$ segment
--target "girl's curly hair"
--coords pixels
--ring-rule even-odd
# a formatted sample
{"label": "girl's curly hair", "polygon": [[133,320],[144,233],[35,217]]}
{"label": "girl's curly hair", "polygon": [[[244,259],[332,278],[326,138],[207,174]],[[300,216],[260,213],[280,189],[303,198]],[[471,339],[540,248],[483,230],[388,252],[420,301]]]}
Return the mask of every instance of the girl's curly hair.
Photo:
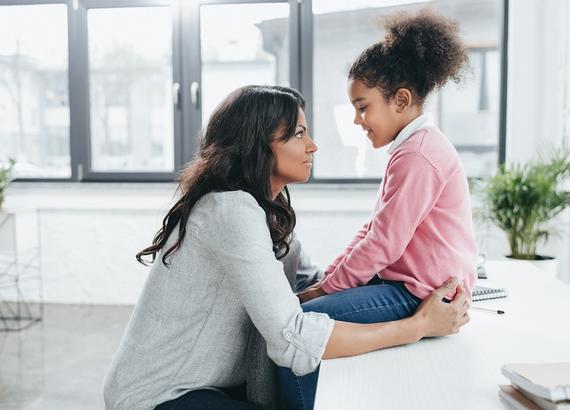
{"label": "girl's curly hair", "polygon": [[386,34],[384,40],[377,43],[364,50],[350,68],[348,78],[363,81],[368,87],[377,87],[386,99],[390,99],[399,88],[409,88],[418,104],[422,105],[430,92],[441,87],[450,79],[457,83],[461,80],[468,58],[466,49],[459,35],[459,26],[457,22],[446,18],[430,9],[423,9],[414,14],[402,12],[386,17],[384,24]]}

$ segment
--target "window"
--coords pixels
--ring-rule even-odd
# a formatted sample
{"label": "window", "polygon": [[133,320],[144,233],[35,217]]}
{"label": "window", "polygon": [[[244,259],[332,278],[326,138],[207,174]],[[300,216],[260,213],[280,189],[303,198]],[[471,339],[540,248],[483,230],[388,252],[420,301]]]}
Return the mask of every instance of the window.
{"label": "window", "polygon": [[172,60],[172,15],[170,7],[131,7],[110,9],[92,9],[88,11],[90,123],[90,137],[91,170],[95,172],[174,171],[174,138],[172,92],[173,79]]}
{"label": "window", "polygon": [[381,17],[399,10],[413,11],[428,6],[459,21],[463,38],[468,46],[472,72],[461,85],[448,84],[439,92],[434,93],[426,105],[426,110],[434,112],[438,125],[456,146],[469,176],[482,176],[492,172],[498,164],[499,136],[500,75],[501,69],[500,51],[502,36],[502,0],[448,0],[413,2],[403,0],[395,1],[372,1],[312,0],[314,33],[313,60],[313,135],[322,153],[315,158],[314,179],[357,179],[378,178],[382,176],[388,159],[386,149],[374,150],[358,126],[353,124],[354,111],[346,95],[347,72],[350,65],[363,49],[385,37],[380,21]]}
{"label": "window", "polygon": [[[2,6],[0,14],[0,144],[3,156],[14,158],[18,163],[14,173],[16,178],[57,177],[65,178],[71,175],[69,144],[69,127],[70,123],[68,89],[67,7],[62,4],[50,4],[46,5],[18,5]],[[38,27],[42,28],[39,36]]]}
{"label": "window", "polygon": [[469,51],[469,57],[471,73],[462,85],[448,84],[434,98],[432,111],[437,113],[438,122],[440,127],[453,142],[461,157],[468,176],[488,176],[495,171],[497,166],[499,121],[500,81],[499,71],[500,65],[500,56],[496,46],[487,48],[483,47],[478,48],[472,47]]}
{"label": "window", "polygon": [[211,112],[224,97],[236,88],[250,84],[265,84],[289,86],[289,38],[288,27],[289,7],[288,3],[273,3],[253,4],[244,4],[203,5],[200,9],[201,26],[201,65],[203,97],[202,104],[202,123],[206,124]]}
{"label": "window", "polygon": [[469,176],[483,176],[494,171],[504,150],[504,124],[501,113],[505,113],[503,30],[505,0],[304,0],[300,2],[288,0],[29,0],[23,5],[17,0],[0,0],[0,162],[11,156],[17,160],[16,177],[22,179],[137,181],[173,181],[184,163],[192,159],[197,148],[196,135],[206,123],[213,109],[231,90],[247,84],[272,84],[297,87],[307,98],[306,114],[313,137],[319,147],[311,180],[315,182],[344,182],[375,181],[382,176],[387,160],[386,150],[373,150],[359,128],[353,124],[353,110],[346,95],[346,75],[350,63],[366,47],[384,37],[377,19],[396,10],[415,10],[427,5],[458,21],[469,50],[472,73],[462,85],[451,84],[433,95],[426,107],[459,151]]}

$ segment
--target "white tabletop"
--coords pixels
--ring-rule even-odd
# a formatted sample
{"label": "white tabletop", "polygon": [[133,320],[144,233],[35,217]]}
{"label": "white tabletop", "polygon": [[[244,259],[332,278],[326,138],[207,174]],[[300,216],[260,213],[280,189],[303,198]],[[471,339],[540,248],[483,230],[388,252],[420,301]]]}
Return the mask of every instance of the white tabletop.
{"label": "white tabletop", "polygon": [[422,340],[415,344],[386,349],[350,358],[328,360],[322,361],[316,396],[315,410],[344,409],[508,409],[498,396],[498,384],[508,384],[508,380],[500,374],[501,365],[512,362],[570,361],[570,286],[547,275],[529,263],[520,261],[487,261],[488,280],[479,280],[478,285],[509,288],[508,298],[474,302],[474,306],[490,307],[506,311],[505,316],[471,309],[471,322],[464,327],[458,335]]}

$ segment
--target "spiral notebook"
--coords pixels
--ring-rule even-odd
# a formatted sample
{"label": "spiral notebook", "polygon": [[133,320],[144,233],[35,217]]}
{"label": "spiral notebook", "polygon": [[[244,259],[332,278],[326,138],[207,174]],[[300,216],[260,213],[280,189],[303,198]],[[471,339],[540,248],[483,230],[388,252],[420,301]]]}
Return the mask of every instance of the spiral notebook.
{"label": "spiral notebook", "polygon": [[474,286],[472,293],[472,301],[477,301],[489,299],[499,298],[503,298],[508,296],[508,290],[505,288],[495,288],[479,286]]}

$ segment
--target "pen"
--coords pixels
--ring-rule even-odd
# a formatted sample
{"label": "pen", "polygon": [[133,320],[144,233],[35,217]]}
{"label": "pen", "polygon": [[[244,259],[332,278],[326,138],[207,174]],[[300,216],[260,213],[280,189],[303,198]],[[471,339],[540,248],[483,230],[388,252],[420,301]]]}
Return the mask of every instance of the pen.
{"label": "pen", "polygon": [[472,309],[475,309],[490,312],[498,314],[504,314],[506,313],[502,310],[500,310],[485,308],[481,307],[471,306]]}

